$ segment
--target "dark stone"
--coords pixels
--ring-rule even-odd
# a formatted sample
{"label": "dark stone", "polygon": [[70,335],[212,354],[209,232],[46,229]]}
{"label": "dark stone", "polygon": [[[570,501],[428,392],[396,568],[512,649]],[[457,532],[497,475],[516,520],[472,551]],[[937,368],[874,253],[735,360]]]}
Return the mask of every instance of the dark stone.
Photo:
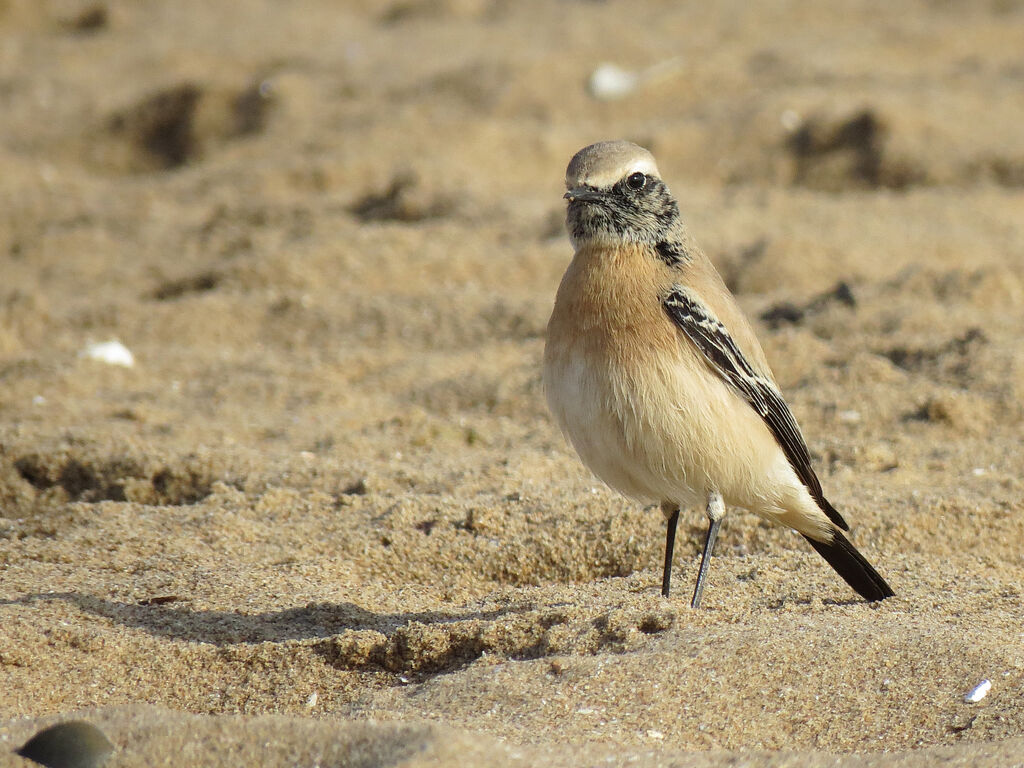
{"label": "dark stone", "polygon": [[100,729],[89,723],[82,721],[69,721],[45,729],[39,732],[17,751],[19,755],[49,768],[98,768],[103,765],[115,748]]}

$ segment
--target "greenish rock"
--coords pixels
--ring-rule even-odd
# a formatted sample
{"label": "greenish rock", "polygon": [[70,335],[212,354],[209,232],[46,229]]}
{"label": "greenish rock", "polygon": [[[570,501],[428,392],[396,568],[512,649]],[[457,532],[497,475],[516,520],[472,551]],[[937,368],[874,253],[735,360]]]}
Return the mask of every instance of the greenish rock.
{"label": "greenish rock", "polygon": [[92,724],[82,721],[69,721],[45,729],[37,733],[17,751],[19,755],[49,768],[99,768],[104,764],[114,748],[102,731]]}

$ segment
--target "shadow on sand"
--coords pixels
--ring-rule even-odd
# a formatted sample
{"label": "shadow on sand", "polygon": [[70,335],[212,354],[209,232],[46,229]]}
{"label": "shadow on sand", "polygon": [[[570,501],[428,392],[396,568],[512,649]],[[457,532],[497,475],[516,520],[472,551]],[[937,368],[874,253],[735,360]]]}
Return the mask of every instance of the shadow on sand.
{"label": "shadow on sand", "polygon": [[40,601],[60,600],[73,604],[83,611],[109,619],[124,626],[141,629],[155,636],[220,645],[328,638],[349,630],[374,630],[388,636],[411,622],[427,624],[448,624],[472,620],[490,620],[509,613],[526,611],[529,607],[511,607],[488,611],[442,612],[374,613],[352,603],[312,603],[299,607],[254,614],[247,614],[231,611],[199,611],[167,604],[179,598],[159,598],[141,603],[126,603],[73,592],[29,594],[15,600],[0,600],[0,605],[29,604]]}

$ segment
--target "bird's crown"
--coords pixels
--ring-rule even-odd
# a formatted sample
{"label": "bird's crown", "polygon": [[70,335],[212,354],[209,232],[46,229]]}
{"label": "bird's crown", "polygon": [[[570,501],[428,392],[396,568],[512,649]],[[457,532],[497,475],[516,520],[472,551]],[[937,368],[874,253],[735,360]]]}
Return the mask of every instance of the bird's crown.
{"label": "bird's crown", "polygon": [[605,141],[592,144],[580,150],[571,160],[566,171],[566,188],[570,190],[582,186],[601,188],[610,187],[629,174],[638,172],[660,178],[660,174],[653,156],[649,151],[631,142],[625,141]]}

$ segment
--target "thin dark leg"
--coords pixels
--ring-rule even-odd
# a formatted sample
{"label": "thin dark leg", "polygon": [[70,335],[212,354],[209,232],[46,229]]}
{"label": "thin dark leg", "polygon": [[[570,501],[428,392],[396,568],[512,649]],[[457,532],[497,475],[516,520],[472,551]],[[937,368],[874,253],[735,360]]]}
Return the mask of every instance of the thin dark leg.
{"label": "thin dark leg", "polygon": [[703,589],[718,532],[725,513],[725,507],[721,495],[717,492],[710,492],[708,499],[706,511],[709,523],[696,584],[691,603],[691,608],[696,609],[700,607]]}
{"label": "thin dark leg", "polygon": [[709,524],[696,584],[691,603],[691,608],[698,609],[700,605],[705,579],[709,568],[712,553],[717,536],[721,523],[721,519],[709,520]]}
{"label": "thin dark leg", "polygon": [[677,506],[668,518],[667,523],[666,543],[662,590],[662,595],[667,598],[669,595],[670,589],[671,573],[676,532],[679,516],[679,509]]}

